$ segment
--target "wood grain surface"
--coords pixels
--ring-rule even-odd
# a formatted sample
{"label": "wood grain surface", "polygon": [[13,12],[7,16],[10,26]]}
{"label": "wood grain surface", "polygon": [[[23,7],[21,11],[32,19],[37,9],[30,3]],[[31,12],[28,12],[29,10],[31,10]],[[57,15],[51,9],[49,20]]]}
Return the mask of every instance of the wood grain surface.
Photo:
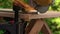
{"label": "wood grain surface", "polygon": [[[23,19],[28,19],[26,20],[31,19],[35,19],[46,18],[51,18],[56,17],[60,17],[60,12],[50,11],[45,12],[47,13],[44,13],[40,14],[42,13],[38,14],[21,14],[20,12],[19,17]],[[14,17],[14,11],[12,9],[8,9],[4,10],[6,9],[2,10],[0,8],[0,16],[5,17]]]}

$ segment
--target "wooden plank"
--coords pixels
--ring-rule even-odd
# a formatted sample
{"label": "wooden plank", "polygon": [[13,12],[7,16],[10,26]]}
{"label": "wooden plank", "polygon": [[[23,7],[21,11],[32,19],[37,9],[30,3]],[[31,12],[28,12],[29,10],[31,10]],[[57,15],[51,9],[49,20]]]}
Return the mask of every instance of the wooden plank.
{"label": "wooden plank", "polygon": [[45,34],[52,34],[52,33],[48,26],[45,22],[46,21],[39,19],[41,20],[37,20],[37,21],[34,25],[30,32],[28,33],[31,34],[39,34],[40,31],[44,32],[42,33]]}
{"label": "wooden plank", "polygon": [[[30,19],[35,19],[46,18],[58,17],[60,17],[60,12],[49,12],[48,10],[48,12],[41,14],[20,14],[19,17],[23,19],[29,20]],[[0,11],[0,16],[5,17],[14,17],[14,14],[12,10],[11,13],[9,9],[8,11]]]}
{"label": "wooden plank", "polygon": [[10,17],[14,18],[14,14],[10,12],[0,12],[0,16],[3,17]]}
{"label": "wooden plank", "polygon": [[41,20],[37,20],[33,27],[29,33],[30,34],[38,34],[41,30],[41,29],[44,24]]}
{"label": "wooden plank", "polygon": [[31,19],[35,19],[46,18],[51,18],[56,17],[60,17],[60,12],[45,12],[47,13],[39,14],[21,14],[20,17],[21,18],[28,20]]}
{"label": "wooden plank", "polygon": [[31,20],[28,24],[26,28],[25,29],[25,34],[28,34],[30,32],[36,21],[37,20]]}
{"label": "wooden plank", "polygon": [[[48,13],[41,14],[37,15],[39,14],[21,14],[19,15],[20,17],[26,19],[24,18],[33,19],[45,18],[57,17],[60,17],[60,12],[46,12]],[[13,12],[0,12],[0,16],[10,17],[14,17],[13,16],[14,13]]]}
{"label": "wooden plank", "polygon": [[0,8],[0,13],[1,11],[6,12],[13,12],[13,9],[6,9],[8,8],[4,9]]}
{"label": "wooden plank", "polygon": [[41,30],[43,33],[44,34],[52,34],[52,32],[49,27],[47,23],[43,20],[42,21],[44,24]]}

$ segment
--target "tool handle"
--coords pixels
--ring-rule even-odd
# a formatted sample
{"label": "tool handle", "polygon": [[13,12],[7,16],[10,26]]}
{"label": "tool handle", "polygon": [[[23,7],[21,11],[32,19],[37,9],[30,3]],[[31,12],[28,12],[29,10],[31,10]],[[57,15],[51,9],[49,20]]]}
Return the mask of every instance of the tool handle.
{"label": "tool handle", "polygon": [[14,0],[13,4],[14,2],[14,5],[23,7],[25,10],[25,11],[30,12],[38,12],[34,9],[35,8],[31,6],[21,0]]}

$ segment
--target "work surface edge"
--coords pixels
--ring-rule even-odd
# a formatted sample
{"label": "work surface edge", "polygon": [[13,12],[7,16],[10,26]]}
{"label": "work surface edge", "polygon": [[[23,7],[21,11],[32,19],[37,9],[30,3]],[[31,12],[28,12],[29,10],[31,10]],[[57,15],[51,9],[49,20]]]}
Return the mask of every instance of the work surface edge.
{"label": "work surface edge", "polygon": [[[19,17],[23,19],[27,19],[25,18],[30,19],[34,19],[45,18],[49,18],[56,17],[60,17],[60,12],[47,12],[43,14],[19,14]],[[14,12],[2,12],[1,10],[0,15],[0,16],[5,17],[10,17],[14,18]]]}
{"label": "work surface edge", "polygon": [[[47,18],[51,18],[56,17],[60,17],[60,12],[48,11],[46,13],[34,14],[25,14],[19,13],[19,18],[24,19],[34,19]],[[14,11],[11,9],[0,9],[0,16],[3,17],[9,17],[14,18]]]}

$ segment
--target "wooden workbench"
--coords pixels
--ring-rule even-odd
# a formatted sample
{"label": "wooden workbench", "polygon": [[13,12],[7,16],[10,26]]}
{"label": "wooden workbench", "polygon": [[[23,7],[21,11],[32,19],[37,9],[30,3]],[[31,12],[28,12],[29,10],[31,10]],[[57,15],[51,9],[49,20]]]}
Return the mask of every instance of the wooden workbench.
{"label": "wooden workbench", "polygon": [[[30,21],[31,19],[31,21],[27,27],[26,26],[25,31],[26,29],[25,34],[38,34],[40,30],[41,32],[42,30],[43,34],[52,34],[52,33],[48,26],[43,19],[44,18],[51,18],[56,17],[60,17],[60,12],[54,12],[50,11],[52,12],[48,12],[41,14],[25,14],[19,13],[19,18],[24,19],[26,21]],[[11,9],[2,9],[4,10],[0,9],[0,16],[3,17],[9,17],[14,18],[14,11]],[[7,12],[7,10],[8,10],[8,11]],[[41,20],[41,18],[42,18],[42,19]]]}
{"label": "wooden workbench", "polygon": [[[23,19],[27,19],[27,20],[31,19],[35,19],[46,18],[56,17],[60,17],[60,12],[50,11],[45,12],[47,13],[40,14],[42,13],[38,14],[25,14],[19,13],[19,17]],[[9,17],[14,18],[14,11],[11,9],[0,9],[0,16],[5,17]]]}

